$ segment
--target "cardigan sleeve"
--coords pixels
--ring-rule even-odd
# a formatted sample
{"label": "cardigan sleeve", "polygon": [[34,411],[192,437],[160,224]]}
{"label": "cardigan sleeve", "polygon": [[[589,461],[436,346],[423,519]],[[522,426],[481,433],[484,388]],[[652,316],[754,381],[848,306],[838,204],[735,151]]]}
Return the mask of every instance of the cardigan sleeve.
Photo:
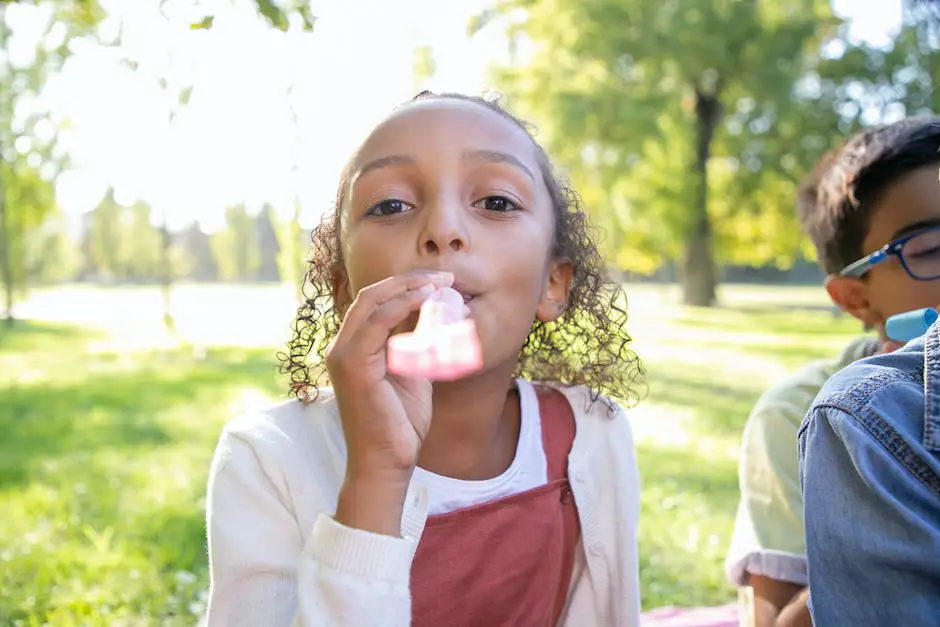
{"label": "cardigan sleeve", "polygon": [[408,627],[411,617],[409,582],[414,542],[350,528],[335,522],[328,512],[321,512],[309,534],[302,534],[288,491],[271,478],[284,475],[278,464],[286,457],[273,449],[269,438],[256,438],[226,429],[216,450],[210,474],[207,504],[207,527],[211,582],[206,627],[273,626],[324,626],[351,627],[383,625]]}

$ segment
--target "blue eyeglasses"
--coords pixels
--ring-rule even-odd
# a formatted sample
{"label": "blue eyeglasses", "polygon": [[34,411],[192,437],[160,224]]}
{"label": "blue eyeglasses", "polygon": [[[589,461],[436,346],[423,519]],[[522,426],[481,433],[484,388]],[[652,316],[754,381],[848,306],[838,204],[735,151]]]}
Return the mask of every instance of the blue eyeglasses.
{"label": "blue eyeglasses", "polygon": [[908,275],[915,280],[928,281],[940,279],[940,225],[921,230],[891,242],[880,249],[850,264],[840,271],[839,276],[861,278],[874,267],[893,256],[898,258]]}

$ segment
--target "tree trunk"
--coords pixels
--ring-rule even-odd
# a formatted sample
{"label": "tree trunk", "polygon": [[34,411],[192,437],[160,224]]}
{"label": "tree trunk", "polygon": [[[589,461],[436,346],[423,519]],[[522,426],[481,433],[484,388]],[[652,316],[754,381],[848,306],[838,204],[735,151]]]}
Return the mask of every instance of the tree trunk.
{"label": "tree trunk", "polygon": [[695,169],[696,187],[692,218],[687,237],[682,276],[683,300],[686,305],[707,307],[715,304],[717,279],[713,250],[711,222],[708,212],[708,166],[712,141],[721,116],[721,105],[717,95],[709,95],[697,90],[695,103],[696,121],[696,156]]}
{"label": "tree trunk", "polygon": [[4,292],[5,323],[7,327],[11,327],[14,322],[13,310],[14,300],[14,279],[12,249],[12,238],[10,232],[9,216],[7,212],[5,191],[3,184],[3,169],[5,165],[0,156],[0,280],[3,284]]}

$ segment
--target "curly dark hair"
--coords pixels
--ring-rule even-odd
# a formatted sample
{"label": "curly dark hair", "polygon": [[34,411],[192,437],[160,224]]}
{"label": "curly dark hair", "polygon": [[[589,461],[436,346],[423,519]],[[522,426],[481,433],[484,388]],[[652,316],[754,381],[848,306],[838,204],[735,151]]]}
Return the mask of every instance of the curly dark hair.
{"label": "curly dark hair", "polygon": [[[590,389],[595,402],[603,394],[632,405],[640,400],[644,386],[644,370],[639,358],[630,348],[631,338],[626,330],[627,310],[626,294],[620,284],[611,278],[596,243],[596,230],[590,225],[576,193],[556,177],[546,152],[535,140],[529,125],[511,114],[496,101],[461,94],[421,92],[411,101],[427,99],[456,99],[484,106],[524,129],[537,148],[539,164],[556,214],[553,247],[555,257],[570,260],[573,271],[567,308],[557,320],[549,322],[535,321],[521,349],[515,374],[534,381],[543,381],[565,386],[583,385]],[[290,395],[306,402],[314,401],[328,381],[324,357],[328,346],[339,330],[342,320],[334,305],[334,279],[344,268],[338,218],[348,190],[349,166],[340,180],[335,206],[312,232],[307,272],[303,282],[303,301],[298,310],[286,352],[279,352],[280,372],[290,376]]]}

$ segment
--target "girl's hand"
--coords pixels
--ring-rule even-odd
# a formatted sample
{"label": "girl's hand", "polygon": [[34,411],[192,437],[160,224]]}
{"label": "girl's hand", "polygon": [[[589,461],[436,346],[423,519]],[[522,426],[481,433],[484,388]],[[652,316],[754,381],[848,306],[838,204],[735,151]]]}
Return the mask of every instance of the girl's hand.
{"label": "girl's hand", "polygon": [[392,376],[386,370],[386,343],[392,331],[414,313],[434,290],[454,283],[451,273],[415,273],[386,279],[362,289],[346,313],[343,323],[326,357],[326,365],[335,392],[347,447],[347,470],[338,505],[336,519],[345,525],[398,536],[403,502],[423,442],[429,430],[431,417],[431,385],[429,380]]}

